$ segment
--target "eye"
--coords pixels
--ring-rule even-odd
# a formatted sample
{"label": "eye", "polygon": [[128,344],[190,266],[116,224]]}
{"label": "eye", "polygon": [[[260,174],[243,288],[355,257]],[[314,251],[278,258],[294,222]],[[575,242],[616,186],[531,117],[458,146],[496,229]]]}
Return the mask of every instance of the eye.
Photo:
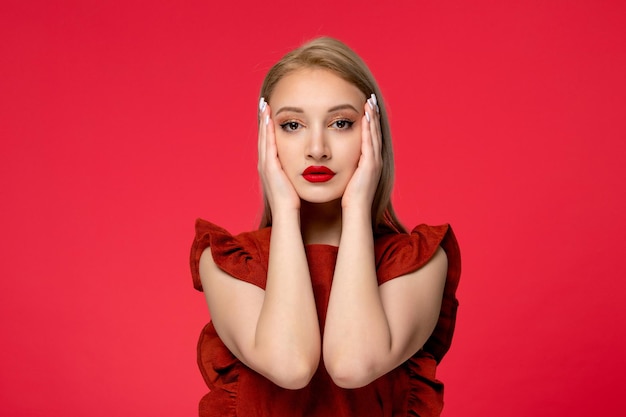
{"label": "eye", "polygon": [[288,122],[281,123],[280,126],[284,131],[290,132],[298,130],[301,126],[301,124],[295,121],[286,121]]}
{"label": "eye", "polygon": [[346,130],[351,128],[354,123],[353,121],[346,119],[341,119],[334,121],[330,126],[340,130]]}

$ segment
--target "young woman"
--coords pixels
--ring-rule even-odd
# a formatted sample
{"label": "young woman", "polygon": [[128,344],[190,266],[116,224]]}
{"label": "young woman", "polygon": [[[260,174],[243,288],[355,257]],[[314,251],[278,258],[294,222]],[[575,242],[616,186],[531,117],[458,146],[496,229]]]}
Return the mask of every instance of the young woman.
{"label": "young woman", "polygon": [[408,234],[396,218],[390,200],[393,177],[393,160],[390,131],[384,104],[377,84],[363,61],[341,41],[321,37],[287,54],[268,72],[262,87],[259,107],[258,168],[264,190],[265,208],[260,230],[234,236],[212,223],[198,219],[191,255],[191,266],[195,287],[205,293],[212,320],[203,330],[198,347],[198,363],[210,391],[200,402],[200,416],[326,416],[437,416],[441,413],[443,386],[435,377],[435,368],[450,346],[456,315],[455,293],[460,273],[459,249],[450,227],[420,225]]}

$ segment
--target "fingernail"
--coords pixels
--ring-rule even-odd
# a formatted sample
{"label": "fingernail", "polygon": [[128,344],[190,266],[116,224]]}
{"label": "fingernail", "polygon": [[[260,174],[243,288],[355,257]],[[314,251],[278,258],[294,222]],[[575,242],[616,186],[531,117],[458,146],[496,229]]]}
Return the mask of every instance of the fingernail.
{"label": "fingernail", "polygon": [[266,107],[267,103],[265,102],[264,97],[261,97],[259,103],[259,108],[260,112],[263,112]]}
{"label": "fingernail", "polygon": [[373,103],[371,98],[367,100],[367,102],[371,109],[374,109],[374,103]]}
{"label": "fingernail", "polygon": [[268,125],[269,123],[269,115],[266,115],[265,120],[265,125]]}
{"label": "fingernail", "polygon": [[371,99],[375,105],[377,113],[379,113],[379,107],[377,103],[377,99],[375,94],[373,92],[371,95]]}
{"label": "fingernail", "polygon": [[368,112],[365,112],[366,119],[369,124],[370,121],[370,117]]}

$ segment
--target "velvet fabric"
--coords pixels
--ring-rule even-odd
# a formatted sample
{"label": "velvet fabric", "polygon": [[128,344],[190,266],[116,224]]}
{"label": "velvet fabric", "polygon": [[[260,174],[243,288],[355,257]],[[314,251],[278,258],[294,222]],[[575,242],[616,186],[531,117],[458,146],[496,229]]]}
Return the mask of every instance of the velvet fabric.
{"label": "velvet fabric", "polygon": [[[460,252],[454,235],[449,225],[435,226],[419,225],[409,234],[389,233],[375,237],[375,256],[379,285],[420,268],[430,260],[439,246],[445,250],[448,258],[448,271],[440,315],[435,330],[422,349],[402,365],[364,387],[356,389],[343,389],[333,383],[321,360],[317,372],[307,387],[295,391],[281,388],[241,363],[220,340],[212,324],[208,323],[202,331],[198,344],[198,364],[210,392],[200,400],[200,417],[279,417],[300,416],[323,417],[389,417],[412,416],[430,417],[439,416],[443,407],[443,384],[436,379],[436,367],[450,347],[455,324],[458,303],[455,295],[460,275]],[[190,261],[194,287],[202,292],[198,268],[201,253],[209,246],[216,264],[229,275],[264,289],[266,281],[271,227],[234,236],[222,228],[199,218],[196,223],[196,234],[192,247]],[[324,326],[338,247],[316,244],[305,246],[321,330]]]}

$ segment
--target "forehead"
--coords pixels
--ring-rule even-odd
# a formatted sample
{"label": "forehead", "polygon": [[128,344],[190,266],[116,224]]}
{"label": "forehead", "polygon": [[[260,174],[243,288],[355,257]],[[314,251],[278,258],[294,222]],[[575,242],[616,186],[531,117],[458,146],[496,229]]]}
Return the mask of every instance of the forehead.
{"label": "forehead", "polygon": [[282,78],[276,85],[271,97],[270,103],[275,109],[277,105],[288,105],[301,107],[305,107],[309,104],[336,105],[340,102],[346,102],[358,106],[365,100],[365,95],[354,85],[340,77],[331,71],[325,69],[313,68],[306,68],[293,71]]}

